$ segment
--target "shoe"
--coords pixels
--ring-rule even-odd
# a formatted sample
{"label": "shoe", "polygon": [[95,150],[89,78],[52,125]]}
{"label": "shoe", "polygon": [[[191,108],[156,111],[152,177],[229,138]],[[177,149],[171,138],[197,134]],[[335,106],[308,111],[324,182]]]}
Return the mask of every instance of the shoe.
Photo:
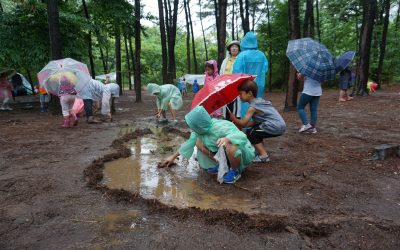
{"label": "shoe", "polygon": [[219,165],[216,165],[216,166],[206,169],[207,173],[212,174],[217,174],[219,169]]}
{"label": "shoe", "polygon": [[314,127],[304,132],[305,133],[310,133],[314,134],[317,133],[317,129]]}
{"label": "shoe", "polygon": [[64,118],[64,122],[62,126],[64,128],[69,128],[70,124],[70,121],[69,116],[68,118]]}
{"label": "shoe", "polygon": [[10,107],[5,107],[4,110],[10,111],[14,110]]}
{"label": "shoe", "polygon": [[252,162],[255,163],[265,163],[270,161],[270,159],[268,155],[263,157],[260,157],[258,154],[253,160]]}
{"label": "shoe", "polygon": [[44,107],[41,107],[40,110],[41,114],[42,113],[46,112]]}
{"label": "shoe", "polygon": [[162,123],[168,123],[168,119],[164,118],[161,119],[157,122]]}
{"label": "shoe", "polygon": [[6,110],[5,107],[0,107],[0,110],[5,111]]}
{"label": "shoe", "polygon": [[95,124],[100,123],[102,122],[98,120],[92,116],[89,116],[87,120],[87,123],[91,124]]}
{"label": "shoe", "polygon": [[311,126],[313,125],[308,124],[307,125],[303,125],[299,130],[299,131],[297,132],[302,133],[314,127]]}
{"label": "shoe", "polygon": [[237,170],[231,169],[228,171],[229,172],[225,174],[223,178],[223,182],[225,183],[232,184],[236,182],[241,176],[240,172]]}

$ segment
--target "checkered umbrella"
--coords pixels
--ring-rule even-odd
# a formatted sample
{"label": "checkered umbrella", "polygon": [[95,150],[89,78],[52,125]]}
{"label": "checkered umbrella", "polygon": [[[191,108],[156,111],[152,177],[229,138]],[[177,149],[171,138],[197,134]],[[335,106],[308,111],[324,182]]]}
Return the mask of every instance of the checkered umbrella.
{"label": "checkered umbrella", "polygon": [[310,38],[303,38],[289,41],[286,53],[287,56],[297,71],[304,75],[317,81],[322,82],[335,79],[335,66],[334,59],[330,52],[325,46]]}

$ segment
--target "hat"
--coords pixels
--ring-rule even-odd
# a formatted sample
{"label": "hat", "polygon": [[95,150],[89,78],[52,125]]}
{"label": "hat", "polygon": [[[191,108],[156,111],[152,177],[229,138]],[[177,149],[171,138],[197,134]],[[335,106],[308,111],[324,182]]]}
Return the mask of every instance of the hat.
{"label": "hat", "polygon": [[239,48],[240,51],[240,42],[236,40],[234,40],[232,41],[228,44],[226,48],[227,48],[228,51],[230,51],[230,47],[233,45],[237,45]]}

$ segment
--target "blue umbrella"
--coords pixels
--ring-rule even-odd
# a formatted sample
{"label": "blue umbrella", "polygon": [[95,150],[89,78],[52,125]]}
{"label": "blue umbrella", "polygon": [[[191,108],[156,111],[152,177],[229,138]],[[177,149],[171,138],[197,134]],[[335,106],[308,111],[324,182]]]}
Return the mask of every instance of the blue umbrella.
{"label": "blue umbrella", "polygon": [[289,41],[286,53],[287,56],[297,71],[304,75],[317,81],[322,82],[335,79],[335,75],[336,73],[335,68],[334,59],[329,50],[325,46],[310,38],[303,38]]}
{"label": "blue umbrella", "polygon": [[335,62],[335,66],[336,72],[339,72],[344,70],[351,62],[354,59],[355,53],[354,51],[348,51],[341,55]]}

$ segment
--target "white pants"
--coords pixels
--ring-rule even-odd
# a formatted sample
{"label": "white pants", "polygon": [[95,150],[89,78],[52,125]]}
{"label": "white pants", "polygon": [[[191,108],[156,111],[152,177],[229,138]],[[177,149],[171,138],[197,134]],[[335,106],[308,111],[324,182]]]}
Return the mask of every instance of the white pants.
{"label": "white pants", "polygon": [[111,95],[107,93],[104,92],[102,98],[101,103],[102,105],[101,110],[101,114],[104,115],[109,115],[110,113],[110,105]]}
{"label": "white pants", "polygon": [[60,96],[60,101],[62,108],[62,113],[64,117],[68,117],[71,113],[72,115],[72,111],[75,100],[75,95],[62,95],[64,96]]}

